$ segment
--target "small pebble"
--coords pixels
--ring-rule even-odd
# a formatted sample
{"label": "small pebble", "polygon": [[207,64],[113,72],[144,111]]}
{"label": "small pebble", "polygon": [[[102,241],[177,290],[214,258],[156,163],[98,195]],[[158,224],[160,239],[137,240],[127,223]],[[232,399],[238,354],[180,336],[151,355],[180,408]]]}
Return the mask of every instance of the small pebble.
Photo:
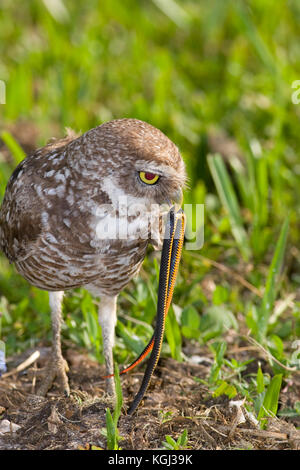
{"label": "small pebble", "polygon": [[6,433],[16,432],[17,430],[21,428],[21,426],[11,422],[6,419],[0,421],[0,435],[2,435]]}

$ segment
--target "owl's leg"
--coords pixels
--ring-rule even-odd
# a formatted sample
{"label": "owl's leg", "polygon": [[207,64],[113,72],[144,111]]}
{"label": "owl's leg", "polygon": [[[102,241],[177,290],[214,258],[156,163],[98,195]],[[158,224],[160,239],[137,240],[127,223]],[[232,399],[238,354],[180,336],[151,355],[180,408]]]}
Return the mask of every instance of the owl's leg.
{"label": "owl's leg", "polygon": [[45,396],[47,392],[51,387],[56,377],[58,379],[65,394],[68,396],[70,392],[67,375],[68,367],[67,363],[62,355],[61,346],[61,333],[62,311],[62,302],[64,293],[62,290],[57,292],[49,292],[49,301],[51,310],[52,330],[53,339],[52,340],[52,356],[46,367],[45,374],[42,384],[38,392],[39,395]]}
{"label": "owl's leg", "polygon": [[[98,313],[99,317],[99,322],[101,326],[102,330],[103,344],[103,348],[105,360],[106,370],[106,375],[114,374],[113,355],[114,338],[116,321],[117,319],[116,314],[116,310],[117,296],[111,296],[101,295],[101,300]],[[115,378],[111,377],[106,380],[106,387],[108,395],[115,395],[115,388],[114,379]]]}

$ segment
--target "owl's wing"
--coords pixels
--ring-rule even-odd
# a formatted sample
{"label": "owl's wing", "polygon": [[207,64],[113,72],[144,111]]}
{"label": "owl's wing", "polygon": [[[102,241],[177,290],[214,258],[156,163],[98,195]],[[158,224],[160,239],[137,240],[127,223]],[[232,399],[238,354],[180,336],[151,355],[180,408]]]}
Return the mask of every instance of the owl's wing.
{"label": "owl's wing", "polygon": [[[43,227],[42,222],[43,210],[46,206],[47,202],[38,191],[45,183],[43,179],[39,177],[36,171],[41,163],[35,165],[35,160],[42,157],[44,164],[52,154],[62,152],[69,143],[78,137],[71,129],[67,129],[67,136],[59,140],[55,140],[46,145],[24,159],[15,169],[8,183],[0,213],[0,248],[6,255],[11,262],[24,260],[32,254],[41,240],[43,235]],[[51,163],[48,168],[51,169]]]}
{"label": "owl's wing", "polygon": [[42,230],[40,209],[38,211],[37,202],[33,190],[26,176],[22,175],[23,162],[20,163],[13,173],[8,183],[0,213],[0,248],[11,262],[21,261],[31,255],[41,235]]}

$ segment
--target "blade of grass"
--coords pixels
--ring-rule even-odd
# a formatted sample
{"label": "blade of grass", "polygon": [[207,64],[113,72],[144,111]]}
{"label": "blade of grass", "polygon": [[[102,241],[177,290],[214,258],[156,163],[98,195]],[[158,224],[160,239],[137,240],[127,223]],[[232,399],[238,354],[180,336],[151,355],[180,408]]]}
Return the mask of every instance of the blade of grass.
{"label": "blade of grass", "polygon": [[107,448],[109,450],[119,450],[118,442],[120,438],[118,427],[118,422],[121,414],[121,410],[123,405],[123,401],[122,390],[120,382],[119,370],[117,362],[114,367],[114,378],[116,390],[116,401],[114,410],[112,416],[109,408],[106,409],[106,426]]}
{"label": "blade of grass", "polygon": [[117,334],[122,337],[126,346],[137,354],[141,354],[139,353],[144,349],[145,345],[143,341],[139,339],[136,335],[133,335],[132,331],[129,331],[121,321],[117,321],[116,330]]}
{"label": "blade of grass", "polygon": [[257,327],[257,336],[259,341],[262,342],[265,338],[267,331],[268,323],[271,312],[272,312],[278,289],[278,279],[283,263],[288,232],[289,228],[289,218],[287,218],[283,224],[275,249],[272,261],[269,270],[264,294],[258,314],[259,315]]}
{"label": "blade of grass", "polygon": [[265,388],[264,383],[264,379],[263,374],[261,368],[261,366],[259,365],[256,378],[257,386],[257,393],[259,394],[264,392]]}
{"label": "blade of grass", "polygon": [[[0,202],[4,196],[6,185],[11,175],[12,171],[11,167],[6,163],[0,161]],[[1,154],[0,157],[1,159]]]}
{"label": "blade of grass", "polygon": [[190,17],[186,10],[181,6],[173,0],[152,0],[155,5],[171,20],[180,28],[184,28],[188,25],[190,21]]}
{"label": "blade of grass", "polygon": [[228,213],[231,226],[232,233],[238,245],[244,259],[247,261],[250,256],[250,249],[247,234],[244,227],[237,198],[232,184],[222,157],[218,154],[208,156],[208,164],[217,189],[218,193],[223,205],[226,209]]}
{"label": "blade of grass", "polygon": [[115,408],[113,414],[113,419],[115,426],[116,428],[121,414],[121,410],[123,405],[123,401],[122,390],[120,380],[118,364],[116,363],[115,365],[114,376],[116,391],[116,403]]}
{"label": "blade of grass", "polygon": [[171,308],[166,319],[165,332],[166,338],[170,348],[172,357],[173,358],[181,362],[182,360],[181,347],[182,343],[181,332],[174,313],[173,308]]}
{"label": "blade of grass", "polygon": [[279,69],[275,60],[267,45],[254,23],[249,13],[249,9],[241,2],[232,2],[233,5],[241,21],[241,25],[243,25],[243,31],[254,48],[257,54],[268,69],[271,74],[276,75],[279,73]]}
{"label": "blade of grass", "polygon": [[236,181],[240,197],[241,197],[241,203],[250,210],[253,211],[253,199],[252,195],[251,190],[249,192],[249,177],[245,167],[238,158],[233,155],[229,162],[231,171],[233,172],[235,181]]}
{"label": "blade of grass", "polygon": [[3,131],[1,134],[1,138],[4,142],[5,144],[11,152],[13,157],[16,164],[19,164],[26,156],[26,155],[22,148],[8,131]]}
{"label": "blade of grass", "polygon": [[182,447],[186,445],[188,440],[187,429],[184,429],[183,433],[180,435],[177,442],[178,442],[179,446],[183,446]]}
{"label": "blade of grass", "polygon": [[264,398],[263,403],[258,414],[258,420],[266,416],[275,416],[277,412],[278,406],[278,402],[282,381],[282,374],[276,374],[272,379],[268,387]]}
{"label": "blade of grass", "polygon": [[116,450],[117,446],[116,427],[112,416],[109,408],[107,408],[106,411],[106,420],[107,440],[107,449],[110,450]]}

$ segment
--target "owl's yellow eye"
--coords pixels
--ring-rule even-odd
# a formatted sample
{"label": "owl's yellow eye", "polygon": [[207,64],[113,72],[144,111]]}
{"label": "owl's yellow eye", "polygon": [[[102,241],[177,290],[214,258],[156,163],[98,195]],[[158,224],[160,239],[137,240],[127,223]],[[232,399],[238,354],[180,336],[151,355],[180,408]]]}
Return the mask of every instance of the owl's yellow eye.
{"label": "owl's yellow eye", "polygon": [[147,184],[151,185],[155,184],[158,180],[159,179],[159,175],[149,172],[145,172],[141,171],[140,173],[139,171],[139,176],[142,182],[146,183]]}

